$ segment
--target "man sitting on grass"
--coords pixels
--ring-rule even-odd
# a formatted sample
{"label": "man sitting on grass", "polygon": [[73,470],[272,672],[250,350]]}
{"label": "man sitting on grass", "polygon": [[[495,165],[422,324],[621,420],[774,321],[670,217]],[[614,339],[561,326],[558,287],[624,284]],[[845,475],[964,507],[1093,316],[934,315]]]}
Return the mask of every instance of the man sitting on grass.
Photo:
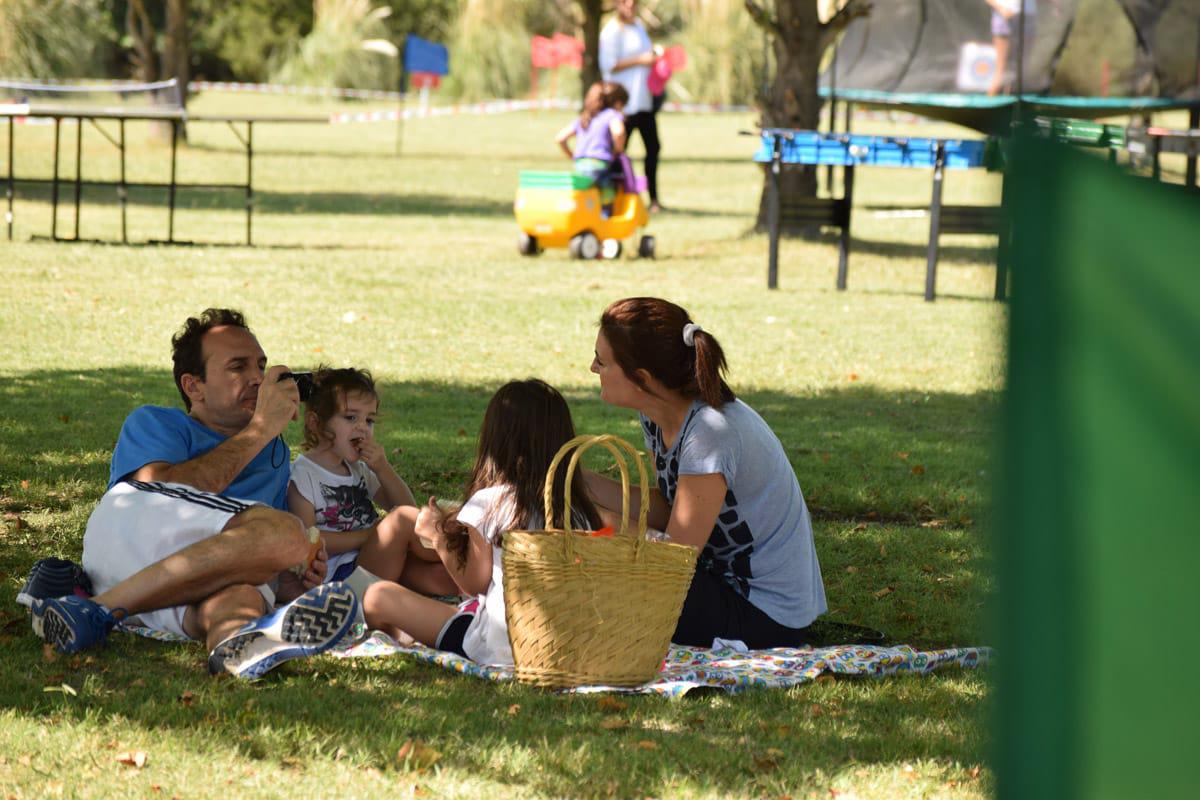
{"label": "man sitting on grass", "polygon": [[[288,569],[307,562],[311,546],[299,520],[285,511],[291,452],[280,434],[297,415],[300,402],[297,385],[282,364],[266,369],[266,355],[239,311],[209,309],[189,320],[172,340],[175,382],[187,410],[142,405],[127,417],[113,453],[108,489],[87,523],[82,564],[97,593],[92,596],[39,597],[33,576],[27,590],[35,633],[62,652],[72,653],[101,643],[118,620],[135,617],[143,626],[207,642],[210,670],[255,678],[287,659],[319,653],[341,641],[362,616],[355,593],[343,583],[321,584],[326,570],[323,549],[299,577]],[[269,614],[275,599],[292,601]]]}

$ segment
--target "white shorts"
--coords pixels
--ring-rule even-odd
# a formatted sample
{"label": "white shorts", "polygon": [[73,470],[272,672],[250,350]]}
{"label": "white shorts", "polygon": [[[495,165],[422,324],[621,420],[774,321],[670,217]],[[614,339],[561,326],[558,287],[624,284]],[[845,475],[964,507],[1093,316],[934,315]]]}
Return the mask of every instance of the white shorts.
{"label": "white shorts", "polygon": [[[89,518],[83,542],[83,566],[97,594],[105,592],[139,571],[191,545],[221,533],[229,519],[256,504],[205,492],[182,484],[130,481],[116,484],[105,494]],[[183,605],[142,613],[130,619],[152,629],[187,636],[182,623],[188,606]],[[275,593],[266,585],[257,587],[271,610]]]}

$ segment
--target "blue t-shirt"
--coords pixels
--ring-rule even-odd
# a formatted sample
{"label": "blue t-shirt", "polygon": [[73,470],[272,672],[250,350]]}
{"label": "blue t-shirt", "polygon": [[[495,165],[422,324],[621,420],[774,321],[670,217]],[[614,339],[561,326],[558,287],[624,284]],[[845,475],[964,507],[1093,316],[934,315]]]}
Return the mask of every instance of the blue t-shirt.
{"label": "blue t-shirt", "polygon": [[[209,452],[228,438],[202,424],[180,409],[146,405],[135,409],[124,422],[112,456],[108,489],[141,467],[152,462],[182,463]],[[279,436],[262,449],[221,495],[286,509],[286,496],[290,464],[290,448]]]}
{"label": "blue t-shirt", "polygon": [[727,483],[727,492],[716,523],[698,559],[698,569],[705,569],[721,577],[746,599],[781,625],[803,629],[828,609],[814,543],[810,517],[797,478],[776,435],[755,411],[737,399],[718,410],[697,399],[693,404],[672,447],[665,447],[659,427],[643,415],[641,421],[647,449],[653,454],[659,489],[669,504],[674,503],[679,475],[721,474]]}

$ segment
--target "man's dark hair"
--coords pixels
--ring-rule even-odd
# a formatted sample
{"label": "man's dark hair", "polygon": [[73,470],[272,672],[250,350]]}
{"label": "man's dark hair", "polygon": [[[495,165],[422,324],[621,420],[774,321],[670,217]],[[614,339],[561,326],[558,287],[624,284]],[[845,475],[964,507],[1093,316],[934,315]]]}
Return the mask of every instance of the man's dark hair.
{"label": "man's dark hair", "polygon": [[243,314],[236,310],[221,308],[208,308],[197,317],[189,317],[178,332],[172,338],[174,380],[186,408],[190,413],[191,401],[182,388],[182,375],[187,374],[197,375],[202,381],[206,379],[205,364],[202,349],[202,339],[207,332],[216,327],[233,326],[249,330]]}

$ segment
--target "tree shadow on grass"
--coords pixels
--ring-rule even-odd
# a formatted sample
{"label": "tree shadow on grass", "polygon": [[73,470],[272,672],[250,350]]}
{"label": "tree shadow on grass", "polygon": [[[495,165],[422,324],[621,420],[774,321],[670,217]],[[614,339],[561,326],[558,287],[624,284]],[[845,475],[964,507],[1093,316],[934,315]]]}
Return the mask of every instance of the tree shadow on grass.
{"label": "tree shadow on grass", "polygon": [[[441,216],[512,217],[512,203],[508,200],[425,193],[283,192],[254,189],[254,208],[257,213],[278,214],[330,214],[396,216]],[[239,189],[201,190],[183,187],[177,191],[175,205],[177,213],[195,210],[224,210],[245,212],[245,193]],[[167,189],[134,188],[128,191],[128,206],[161,208],[165,215],[168,207]],[[114,189],[94,187],[83,191],[83,202],[90,205],[113,207],[120,205]],[[49,203],[52,195],[51,186],[28,185],[20,189],[20,199]],[[73,197],[69,198],[60,191],[59,202],[60,227],[64,233],[73,219]]]}
{"label": "tree shadow on grass", "polygon": [[[851,697],[814,685],[728,697],[718,694],[675,703],[656,698],[629,698],[613,709],[588,696],[563,696],[512,684],[491,684],[401,658],[293,661],[257,685],[204,677],[204,649],[114,635],[108,647],[86,656],[47,661],[12,598],[31,561],[51,551],[78,559],[83,520],[106,484],[108,455],[126,412],[143,403],[179,405],[168,370],[119,367],[95,370],[35,370],[0,381],[0,402],[6,410],[0,435],[0,509],[6,516],[0,548],[0,634],[0,707],[60,725],[119,716],[149,737],[178,735],[188,742],[217,742],[247,759],[274,766],[332,759],[337,748],[365,766],[399,771],[396,753],[407,739],[418,739],[442,754],[439,766],[551,796],[665,794],[690,785],[725,795],[795,786],[853,765],[933,759],[962,763],[980,761],[982,702],[962,695],[961,681],[904,677],[902,699],[890,682],[870,683]],[[813,511],[827,591],[841,618],[865,622],[919,645],[922,627],[934,627],[925,640],[970,640],[981,578],[972,519],[983,497],[995,395],[896,392],[856,388],[802,396],[756,389],[742,395],[774,428],[795,468]],[[384,381],[379,437],[417,494],[452,495],[461,489],[470,467],[478,425],[495,385]],[[641,446],[639,429],[630,412],[600,403],[593,386],[565,388],[580,432],[615,432]],[[813,701],[828,702],[840,733],[802,721]],[[770,747],[782,753],[769,770],[755,764]],[[72,685],[78,697],[44,693],[43,686]],[[952,735],[921,733],[933,715]],[[518,750],[526,759],[520,769],[509,767],[503,755]],[[54,542],[51,530],[64,527],[75,538]],[[938,616],[935,605],[958,610],[958,616]]]}
{"label": "tree shadow on grass", "polygon": [[[932,520],[972,516],[985,499],[981,471],[986,471],[998,394],[989,392],[971,394],[884,391],[865,386],[802,396],[755,388],[740,395],[762,415],[778,436],[799,478],[814,518],[836,520],[869,520],[915,525]],[[118,367],[96,370],[45,370],[13,375],[0,383],[0,402],[8,409],[0,437],[0,472],[9,491],[20,473],[50,485],[77,479],[96,482],[95,497],[102,493],[108,455],[128,411],[141,404],[180,405],[170,372],[136,367]],[[451,478],[465,478],[484,408],[496,386],[384,380],[381,384],[382,412],[378,437],[394,452],[403,474],[412,476],[415,487],[442,492],[459,488]],[[615,432],[642,446],[634,414],[602,403],[592,387],[564,388],[580,432]],[[295,448],[301,439],[298,425],[292,425],[284,436]]]}
{"label": "tree shadow on grass", "polygon": [[[657,697],[604,698],[555,694],[514,684],[495,684],[442,670],[401,657],[340,661],[325,659],[289,663],[257,685],[202,676],[204,654],[198,646],[164,644],[116,635],[109,646],[90,658],[42,663],[39,650],[22,643],[0,669],[9,686],[5,696],[32,699],[4,704],[23,716],[83,727],[116,717],[142,734],[153,763],[155,741],[179,739],[223,763],[255,762],[266,768],[347,759],[353,764],[385,771],[391,781],[420,780],[396,755],[410,739],[436,751],[438,770],[513,787],[520,794],[558,797],[665,796],[691,787],[720,795],[758,795],[778,784],[794,787],[845,768],[929,759],[967,764],[982,761],[984,709],[978,698],[964,697],[958,682],[935,677],[885,679],[837,691],[808,684],[791,690],[751,691],[738,696],[708,695],[674,702]],[[78,697],[43,694],[42,686],[76,686]],[[937,717],[938,734],[929,735],[930,717]],[[186,789],[168,784],[161,780],[168,793]]]}

